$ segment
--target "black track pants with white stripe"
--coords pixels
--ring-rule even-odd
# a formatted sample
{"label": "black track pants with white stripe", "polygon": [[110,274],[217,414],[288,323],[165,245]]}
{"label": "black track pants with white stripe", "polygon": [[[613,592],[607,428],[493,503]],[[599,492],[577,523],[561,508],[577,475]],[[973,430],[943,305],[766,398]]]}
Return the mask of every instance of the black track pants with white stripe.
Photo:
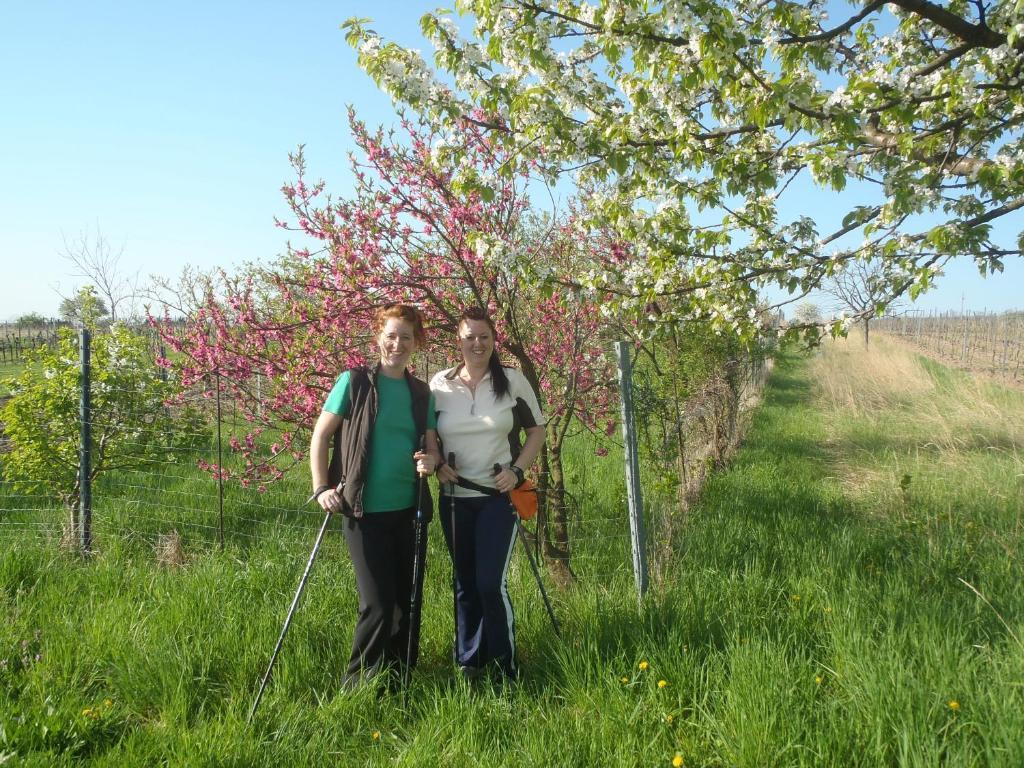
{"label": "black track pants with white stripe", "polygon": [[515,674],[515,632],[514,615],[507,588],[507,576],[517,532],[512,506],[505,496],[455,498],[453,546],[451,497],[442,496],[439,513],[449,551],[455,564],[456,578],[456,627],[455,660],[458,665],[477,669],[494,661],[506,674]]}

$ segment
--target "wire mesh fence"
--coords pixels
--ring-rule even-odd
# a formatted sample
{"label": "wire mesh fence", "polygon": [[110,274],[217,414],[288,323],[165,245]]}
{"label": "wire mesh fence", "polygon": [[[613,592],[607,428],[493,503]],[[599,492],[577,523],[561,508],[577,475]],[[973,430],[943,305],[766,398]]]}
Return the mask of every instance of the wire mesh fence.
{"label": "wire mesh fence", "polygon": [[[92,435],[108,435],[106,444],[93,445],[90,540],[97,551],[128,547],[153,555],[176,547],[185,553],[224,548],[240,554],[273,540],[288,557],[301,561],[323,517],[318,506],[305,503],[309,493],[308,475],[300,466],[277,482],[260,487],[225,481],[219,465],[237,468],[242,458],[232,449],[251,427],[228,396],[220,409],[201,399],[191,403],[202,412],[200,420],[170,426],[126,405],[137,401],[138,391],[107,391],[105,408],[123,408],[120,434],[109,436],[112,413],[91,413]],[[693,382],[684,393],[673,379],[677,371],[639,370],[641,474],[647,506],[645,513],[654,570],[661,568],[658,550],[671,546],[673,531],[713,463],[723,461],[739,441],[745,419],[770,372],[770,359],[756,356],[732,360],[726,369]],[[600,580],[631,568],[631,544],[621,446],[616,440],[581,429],[567,441],[561,509],[547,509],[547,517],[564,519],[568,531],[567,565],[579,579]],[[81,480],[75,476],[81,425],[64,421],[49,424],[53,464],[16,462],[9,439],[0,451],[0,540],[8,544],[29,537],[72,550],[82,542]],[[43,424],[54,416],[41,406],[37,419]],[[553,480],[541,471],[537,479],[543,488]],[[73,368],[80,363],[65,356],[63,364]],[[538,546],[533,530],[527,525],[531,545]],[[432,534],[433,546],[441,546],[439,532]],[[160,409],[182,408],[161,403]]]}

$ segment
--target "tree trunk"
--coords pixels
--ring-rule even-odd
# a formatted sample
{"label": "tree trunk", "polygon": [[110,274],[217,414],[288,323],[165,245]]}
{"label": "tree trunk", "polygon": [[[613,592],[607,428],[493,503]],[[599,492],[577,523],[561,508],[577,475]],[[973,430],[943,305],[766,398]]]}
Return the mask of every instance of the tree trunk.
{"label": "tree trunk", "polygon": [[864,324],[863,335],[865,348],[868,348],[869,342],[869,327],[870,321],[868,318],[864,318]]}
{"label": "tree trunk", "polygon": [[63,551],[77,551],[80,547],[80,496],[77,479],[74,488],[70,493],[57,493],[63,503],[67,512],[67,527],[62,531],[59,545]]}
{"label": "tree trunk", "polygon": [[570,566],[569,534],[562,454],[562,438],[557,428],[548,431],[551,441],[547,448],[549,482],[546,497],[546,504],[550,525],[546,526],[546,535],[544,539],[544,557],[552,564],[555,577],[563,584],[571,583],[575,578]]}

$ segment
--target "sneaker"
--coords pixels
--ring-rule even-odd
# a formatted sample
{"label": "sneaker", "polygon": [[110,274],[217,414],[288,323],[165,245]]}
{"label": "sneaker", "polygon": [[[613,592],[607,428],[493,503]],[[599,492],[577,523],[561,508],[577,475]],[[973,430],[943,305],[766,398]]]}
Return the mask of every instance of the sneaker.
{"label": "sneaker", "polygon": [[463,678],[468,682],[472,683],[480,679],[484,675],[484,670],[479,667],[475,667],[466,665],[460,665],[459,670]]}

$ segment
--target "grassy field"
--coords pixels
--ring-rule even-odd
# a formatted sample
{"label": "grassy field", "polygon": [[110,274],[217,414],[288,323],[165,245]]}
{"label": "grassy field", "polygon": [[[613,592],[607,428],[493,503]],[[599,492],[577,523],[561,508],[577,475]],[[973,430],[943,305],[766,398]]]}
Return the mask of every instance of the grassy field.
{"label": "grassy field", "polygon": [[0,400],[7,398],[10,394],[9,387],[5,384],[5,379],[19,375],[26,367],[24,363],[20,362],[12,362],[0,363]]}
{"label": "grassy field", "polygon": [[[569,471],[582,482],[578,586],[554,595],[564,639],[553,637],[524,560],[518,554],[511,579],[525,679],[516,689],[468,688],[450,668],[450,574],[436,524],[432,525],[421,667],[407,696],[338,691],[355,612],[353,581],[340,536],[329,536],[256,721],[244,722],[319,522],[318,515],[291,509],[306,483],[274,490],[258,502],[240,491],[230,490],[227,545],[223,553],[211,544],[209,485],[176,467],[161,478],[109,481],[96,514],[100,553],[89,561],[58,551],[54,534],[28,527],[43,512],[5,512],[0,531],[0,594],[6,619],[0,627],[0,764],[218,765],[757,766],[1024,766],[1024,600],[1021,595],[1024,492],[1024,396],[968,379],[878,339],[869,355],[854,342],[839,342],[808,358],[781,359],[747,440],[730,470],[715,477],[683,525],[674,572],[639,610],[632,590],[619,464],[578,446]],[[184,522],[184,564],[160,565],[152,544],[175,499],[204,499],[192,527]],[[0,509],[29,508],[3,484]]]}

